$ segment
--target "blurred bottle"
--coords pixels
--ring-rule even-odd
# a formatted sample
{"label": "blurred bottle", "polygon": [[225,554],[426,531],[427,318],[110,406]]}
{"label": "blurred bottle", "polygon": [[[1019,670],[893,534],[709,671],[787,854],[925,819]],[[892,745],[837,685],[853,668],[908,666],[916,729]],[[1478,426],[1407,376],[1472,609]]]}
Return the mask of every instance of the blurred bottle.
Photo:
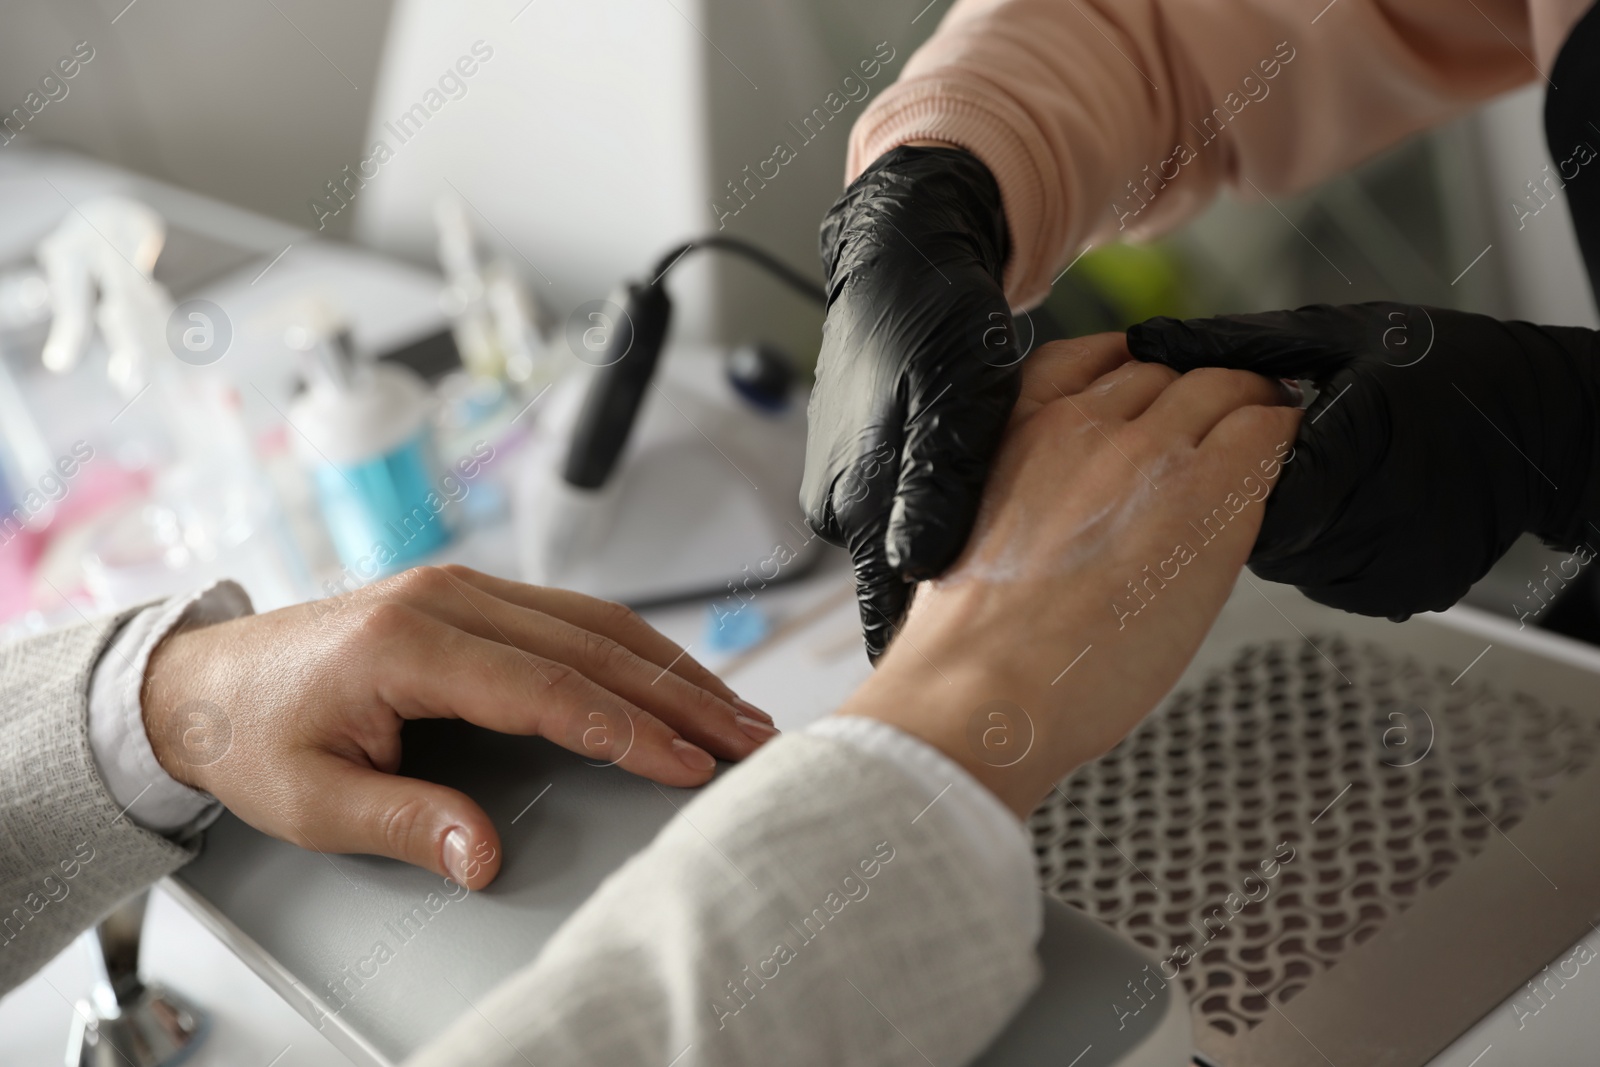
{"label": "blurred bottle", "polygon": [[452,196],[441,196],[435,203],[435,220],[439,238],[438,256],[448,284],[441,294],[441,309],[449,317],[464,367],[477,378],[509,382],[515,391],[537,391],[550,383],[560,370],[548,343],[554,328],[549,310],[530,293],[509,261],[499,255],[482,262],[464,203]]}
{"label": "blurred bottle", "polygon": [[335,323],[317,323],[290,328],[289,344],[308,354],[310,384],[292,406],[288,418],[296,430],[295,449],[311,472],[321,510],[341,562],[359,583],[406,568],[450,542],[452,530],[444,514],[446,497],[440,494],[431,418],[433,404],[422,380],[406,368],[387,363],[359,363],[352,358],[347,331]]}

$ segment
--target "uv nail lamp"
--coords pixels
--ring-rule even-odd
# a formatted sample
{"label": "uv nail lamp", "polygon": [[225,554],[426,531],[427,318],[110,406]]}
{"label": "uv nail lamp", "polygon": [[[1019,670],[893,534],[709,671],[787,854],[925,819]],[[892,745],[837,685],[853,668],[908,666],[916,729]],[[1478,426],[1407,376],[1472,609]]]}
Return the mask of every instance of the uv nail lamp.
{"label": "uv nail lamp", "polygon": [[762,362],[781,358],[771,351],[751,347],[730,353],[708,348],[669,348],[658,372],[640,360],[586,370],[553,386],[537,439],[521,463],[515,505],[519,555],[523,579],[637,605],[733,592],[741,596],[806,573],[823,548],[806,527],[797,501],[806,445],[805,390],[792,382],[777,384],[769,372],[762,392],[751,393],[752,377],[760,379]]}
{"label": "uv nail lamp", "polygon": [[[1568,1049],[1554,1024],[1530,1035],[1527,1019],[1579,978],[1573,959],[1600,909],[1600,864],[1591,829],[1600,813],[1600,718],[1595,714],[1600,652],[1463,608],[1400,625],[1327,611],[1276,587],[1240,586],[1184,687],[1113,752],[1076,773],[1030,820],[1045,889],[1142,946],[1157,962],[1155,976],[1137,975],[1100,1010],[1130,1023],[1161,1007],[1164,987],[1186,991],[1199,1063],[1215,1067],[1464,1064],[1491,1043],[1504,1062],[1590,1062],[1595,1032],[1580,1036],[1591,1049]],[[1476,1023],[1470,1046],[1434,1059]],[[1290,613],[1281,616],[1257,594],[1263,587]],[[1283,636],[1286,616],[1301,635]]]}
{"label": "uv nail lamp", "polygon": [[658,373],[673,309],[665,278],[691,251],[715,247],[750,259],[819,305],[826,301],[821,288],[753,244],[715,235],[673,248],[651,270],[649,279],[623,284],[610,300],[586,305],[588,317],[568,326],[568,346],[589,372],[567,380],[549,425],[556,447],[534,460],[522,482],[518,510],[524,576],[533,583],[557,585],[636,604],[717,593],[748,597],[768,585],[805,574],[822,549],[804,523],[797,501],[805,455],[805,394],[790,358],[773,346],[753,343],[727,353],[682,350]]}

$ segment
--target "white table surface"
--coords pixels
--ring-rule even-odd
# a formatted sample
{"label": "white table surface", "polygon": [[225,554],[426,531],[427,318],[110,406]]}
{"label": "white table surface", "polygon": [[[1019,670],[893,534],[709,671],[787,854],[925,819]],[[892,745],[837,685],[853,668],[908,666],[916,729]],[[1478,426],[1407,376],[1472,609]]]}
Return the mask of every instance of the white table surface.
{"label": "white table surface", "polygon": [[[705,606],[691,605],[647,612],[652,622],[713,666],[734,667],[726,676],[737,691],[775,716],[782,729],[797,729],[834,707],[869,673],[859,636],[846,565],[836,554],[803,582],[764,591],[757,602],[777,626],[802,620],[742,665],[693,646],[704,643]],[[158,890],[153,897],[147,925],[146,974],[183,992],[212,1011],[216,1025],[205,1047],[192,1062],[198,1067],[223,1064],[268,1067],[322,1067],[346,1062],[342,1055],[174,901]],[[1508,1002],[1494,1010],[1433,1061],[1432,1067],[1497,1067],[1504,1064],[1593,1064],[1600,1035],[1600,966],[1585,966],[1539,1014],[1520,1018]],[[76,942],[31,980],[0,1001],[0,1067],[59,1064],[74,1002],[89,989],[90,972],[85,948]],[[1479,629],[1488,641],[1535,640],[1544,652],[1553,645],[1571,661],[1600,671],[1600,651],[1545,635],[1518,635],[1502,621],[1459,609],[1454,624]],[[1600,953],[1599,931],[1584,942]]]}

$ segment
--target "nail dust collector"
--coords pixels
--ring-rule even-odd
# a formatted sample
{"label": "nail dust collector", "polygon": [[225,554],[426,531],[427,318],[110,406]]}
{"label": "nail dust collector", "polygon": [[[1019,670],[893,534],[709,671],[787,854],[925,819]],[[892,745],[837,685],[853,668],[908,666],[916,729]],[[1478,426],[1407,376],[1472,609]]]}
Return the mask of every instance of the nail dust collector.
{"label": "nail dust collector", "polygon": [[[1511,1032],[1476,1034],[1447,1061],[1464,1064],[1491,1042],[1513,1062],[1582,1062],[1593,1056],[1538,1044],[1561,1029],[1521,1025],[1576,977],[1600,902],[1600,863],[1592,839],[1600,804],[1600,722],[1594,697],[1600,678],[1600,652],[1463,608],[1393,624],[1321,608],[1280,587],[1268,587],[1281,615],[1243,582],[1175,695],[1108,755],[1075,773],[1030,820],[1044,889],[1143,946],[1157,964],[1097,1007],[1105,1017],[1130,1026],[1162,1006],[1173,986],[1187,992],[1198,1062],[1209,1067],[1325,1067],[1326,1063],[1422,1067],[1479,1022]],[[1305,636],[1283,635],[1284,617]]]}

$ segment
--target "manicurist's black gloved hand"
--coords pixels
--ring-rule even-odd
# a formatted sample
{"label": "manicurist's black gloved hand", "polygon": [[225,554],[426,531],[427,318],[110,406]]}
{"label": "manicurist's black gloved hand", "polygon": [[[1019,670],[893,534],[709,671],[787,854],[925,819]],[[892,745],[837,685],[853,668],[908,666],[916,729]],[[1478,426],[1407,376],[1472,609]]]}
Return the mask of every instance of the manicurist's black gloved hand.
{"label": "manicurist's black gloved hand", "polygon": [[1269,502],[1250,565],[1261,578],[1294,584],[1320,603],[1356,612],[1396,618],[1453,605],[1525,531],[1557,547],[1600,546],[1600,419],[1600,345],[1593,330],[1501,321],[1474,314],[1386,302],[1191,320],[1152,319],[1127,331],[1133,356],[1184,371],[1214,365],[1317,382],[1320,394],[1301,422],[1294,451]]}
{"label": "manicurist's black gloved hand", "polygon": [[881,157],[853,183],[823,221],[819,242],[827,278],[828,310],[809,414],[809,434],[801,504],[814,531],[851,551],[869,655],[876,661],[900,623],[912,581],[937,575],[956,559],[971,529],[989,465],[1018,394],[1020,350],[1000,281],[1009,243],[997,184],[980,160],[955,148],[898,147]]}

